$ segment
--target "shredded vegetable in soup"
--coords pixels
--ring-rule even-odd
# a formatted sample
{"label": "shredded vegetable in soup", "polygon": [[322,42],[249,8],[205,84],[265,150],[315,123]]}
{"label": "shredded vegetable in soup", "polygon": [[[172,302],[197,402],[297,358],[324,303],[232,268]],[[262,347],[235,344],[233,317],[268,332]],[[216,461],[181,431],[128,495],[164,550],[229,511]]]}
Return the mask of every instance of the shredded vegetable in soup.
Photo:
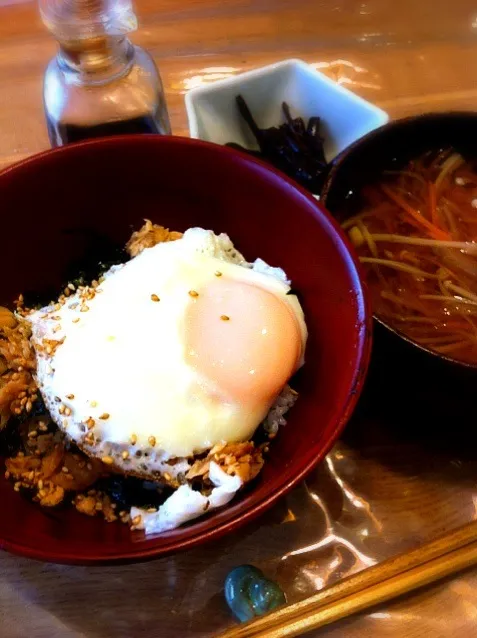
{"label": "shredded vegetable in soup", "polygon": [[411,162],[403,170],[385,172],[381,181],[370,186],[363,192],[363,204],[359,213],[342,224],[356,248],[364,266],[371,292],[374,311],[377,316],[418,344],[449,357],[471,364],[477,364],[477,165],[466,161],[461,155],[452,150],[437,153],[429,153]]}

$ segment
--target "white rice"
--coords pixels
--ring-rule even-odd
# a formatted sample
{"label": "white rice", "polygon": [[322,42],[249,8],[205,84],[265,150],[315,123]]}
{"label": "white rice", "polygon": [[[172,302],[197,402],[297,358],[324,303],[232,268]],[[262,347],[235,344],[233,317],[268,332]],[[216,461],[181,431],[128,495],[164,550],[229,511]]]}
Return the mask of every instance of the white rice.
{"label": "white rice", "polygon": [[284,416],[295,403],[298,397],[297,393],[288,385],[284,388],[269,412],[262,425],[267,433],[275,435],[278,431],[280,427],[286,425],[286,420]]}

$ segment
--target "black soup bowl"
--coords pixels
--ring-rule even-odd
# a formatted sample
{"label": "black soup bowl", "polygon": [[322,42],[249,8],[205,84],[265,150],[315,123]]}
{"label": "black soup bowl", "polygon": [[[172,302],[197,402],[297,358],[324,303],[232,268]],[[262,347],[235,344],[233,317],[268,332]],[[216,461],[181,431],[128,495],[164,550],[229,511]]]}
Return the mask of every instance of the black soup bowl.
{"label": "black soup bowl", "polygon": [[[321,200],[324,205],[340,223],[360,211],[363,187],[382,180],[383,171],[401,169],[411,160],[427,152],[451,147],[466,157],[477,158],[477,112],[445,112],[424,114],[390,122],[360,139],[340,154],[333,162],[323,188]],[[402,418],[408,418],[410,409],[420,414],[422,420],[442,421],[444,414],[454,414],[456,420],[468,416],[469,401],[477,382],[477,365],[468,364],[426,348],[418,344],[375,314],[375,344],[369,382],[374,388],[373,399],[389,407],[393,404],[402,408],[397,410]],[[427,408],[430,404],[434,407],[430,412]],[[447,402],[449,409],[442,405]]]}

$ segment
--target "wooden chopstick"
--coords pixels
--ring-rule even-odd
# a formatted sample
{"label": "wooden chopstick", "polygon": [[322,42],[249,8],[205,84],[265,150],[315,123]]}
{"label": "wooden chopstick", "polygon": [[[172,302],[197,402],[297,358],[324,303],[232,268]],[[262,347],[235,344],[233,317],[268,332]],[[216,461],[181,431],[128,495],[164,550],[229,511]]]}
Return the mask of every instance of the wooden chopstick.
{"label": "wooden chopstick", "polygon": [[221,633],[221,638],[280,638],[299,635],[318,628],[431,583],[470,566],[477,564],[477,521],[466,525],[416,549],[387,560],[375,566],[366,569],[330,587],[326,588],[309,598],[293,605],[285,606],[267,615]]}

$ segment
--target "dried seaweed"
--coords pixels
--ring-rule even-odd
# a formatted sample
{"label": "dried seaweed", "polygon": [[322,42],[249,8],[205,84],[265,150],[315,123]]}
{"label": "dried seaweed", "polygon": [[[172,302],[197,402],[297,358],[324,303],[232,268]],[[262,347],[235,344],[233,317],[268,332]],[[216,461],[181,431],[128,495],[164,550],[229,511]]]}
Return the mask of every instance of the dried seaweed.
{"label": "dried seaweed", "polygon": [[259,147],[260,151],[251,151],[237,144],[231,143],[226,145],[239,150],[244,151],[271,164],[314,194],[320,193],[328,167],[324,153],[324,140],[320,133],[321,122],[319,117],[312,117],[306,126],[303,118],[293,118],[288,104],[283,103],[282,108],[285,118],[285,122],[278,126],[260,130],[243,98],[240,94],[236,99],[238,109],[240,114],[249,127],[255,138]]}

